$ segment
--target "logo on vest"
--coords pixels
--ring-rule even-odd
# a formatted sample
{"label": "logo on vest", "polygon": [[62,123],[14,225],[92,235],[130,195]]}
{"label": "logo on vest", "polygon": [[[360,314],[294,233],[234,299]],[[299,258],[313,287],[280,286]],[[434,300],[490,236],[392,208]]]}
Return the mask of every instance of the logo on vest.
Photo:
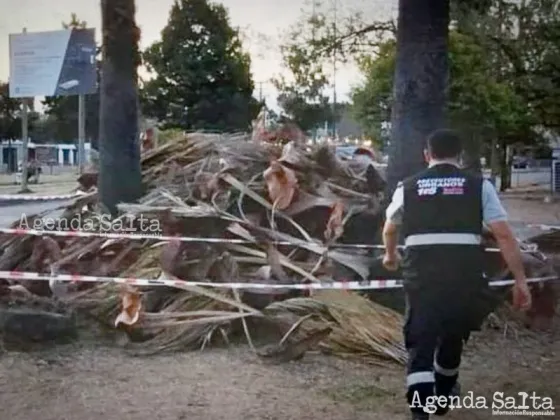
{"label": "logo on vest", "polygon": [[417,180],[417,194],[420,196],[429,196],[436,195],[440,189],[443,195],[464,195],[464,186],[467,180],[463,177],[447,177],[445,178],[426,178]]}

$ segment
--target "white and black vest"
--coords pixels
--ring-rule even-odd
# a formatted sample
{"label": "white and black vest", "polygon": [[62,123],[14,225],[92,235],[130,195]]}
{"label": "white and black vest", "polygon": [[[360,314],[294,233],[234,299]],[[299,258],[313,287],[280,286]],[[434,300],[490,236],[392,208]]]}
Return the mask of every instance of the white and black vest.
{"label": "white and black vest", "polygon": [[451,164],[438,164],[403,182],[404,194],[403,232],[405,248],[403,263],[403,274],[407,283],[438,284],[448,286],[457,282],[462,285],[478,283],[483,277],[483,250],[481,240],[483,223],[482,212],[482,186],[483,178],[462,170]]}

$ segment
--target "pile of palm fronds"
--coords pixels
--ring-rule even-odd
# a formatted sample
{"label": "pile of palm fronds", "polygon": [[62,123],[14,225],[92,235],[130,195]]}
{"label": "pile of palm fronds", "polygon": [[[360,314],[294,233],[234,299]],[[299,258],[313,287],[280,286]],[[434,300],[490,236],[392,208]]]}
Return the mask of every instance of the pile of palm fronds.
{"label": "pile of palm fronds", "polygon": [[[360,162],[342,162],[329,147],[310,148],[302,143],[274,144],[252,140],[245,136],[226,136],[194,133],[180,137],[142,156],[143,180],[149,191],[137,204],[122,204],[120,218],[112,221],[111,232],[133,228],[139,233],[208,238],[245,239],[247,243],[164,242],[153,239],[140,240],[92,238],[22,237],[3,236],[0,241],[4,250],[0,258],[0,269],[126,277],[157,278],[163,275],[188,280],[216,282],[296,283],[329,281],[336,277],[367,279],[372,252],[336,247],[341,242],[362,242],[355,234],[361,222],[370,223],[373,233],[379,227],[380,195],[384,185],[383,179],[375,169]],[[241,329],[251,344],[262,341],[251,332],[260,321],[272,326],[283,336],[282,346],[292,347],[317,331],[331,332],[309,347],[319,346],[336,354],[402,362],[404,357],[400,336],[401,316],[352,292],[326,292],[311,296],[284,289],[223,290],[200,287],[170,288],[123,289],[112,284],[101,284],[94,287],[69,285],[66,298],[101,321],[111,325],[118,319],[137,341],[130,346],[142,354],[165,350],[202,347],[217,340],[229,340],[232,332]],[[79,220],[83,229],[108,231],[105,219],[98,212],[97,194],[93,191],[66,208],[61,220]],[[48,284],[28,282],[28,288],[39,295],[49,293]],[[65,230],[65,222],[57,226]]]}
{"label": "pile of palm fronds", "polygon": [[[143,180],[149,191],[138,203],[120,205],[121,215],[108,226],[106,216],[100,215],[96,191],[78,199],[65,209],[58,229],[76,228],[75,223],[61,223],[78,220],[82,229],[117,232],[125,230],[158,235],[245,240],[245,243],[190,241],[133,240],[124,239],[0,236],[0,269],[156,279],[162,277],[208,282],[281,284],[376,278],[387,276],[374,263],[378,251],[345,247],[344,244],[373,242],[382,220],[380,202],[385,181],[375,168],[360,161],[340,161],[329,146],[313,147],[297,142],[282,145],[256,141],[246,136],[231,136],[194,133],[182,136],[142,155]],[[141,354],[200,347],[220,341],[228,342],[235,332],[242,332],[254,349],[264,340],[262,331],[278,335],[272,347],[256,350],[262,357],[277,360],[294,360],[311,348],[319,348],[336,355],[366,359],[371,363],[404,362],[405,355],[401,340],[402,319],[400,314],[357,293],[345,291],[324,291],[312,294],[272,288],[234,290],[189,286],[144,288],[140,291],[108,284],[71,286],[64,287],[69,302],[104,323],[125,328],[134,339],[129,348]],[[34,293],[49,294],[54,284],[29,282],[26,287]],[[499,260],[494,271],[502,268]]]}

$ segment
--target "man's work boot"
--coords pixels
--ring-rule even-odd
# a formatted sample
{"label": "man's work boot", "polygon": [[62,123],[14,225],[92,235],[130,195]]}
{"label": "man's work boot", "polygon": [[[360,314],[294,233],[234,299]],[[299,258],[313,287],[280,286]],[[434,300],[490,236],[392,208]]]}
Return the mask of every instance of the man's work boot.
{"label": "man's work boot", "polygon": [[457,381],[451,390],[449,396],[452,397],[460,397],[461,395],[461,387],[459,383]]}
{"label": "man's work boot", "polygon": [[[448,398],[454,397],[460,397],[461,393],[461,389],[460,384],[456,382],[449,393]],[[446,407],[438,407],[434,415],[439,416],[443,416],[448,413],[450,409],[448,405],[444,406]]]}

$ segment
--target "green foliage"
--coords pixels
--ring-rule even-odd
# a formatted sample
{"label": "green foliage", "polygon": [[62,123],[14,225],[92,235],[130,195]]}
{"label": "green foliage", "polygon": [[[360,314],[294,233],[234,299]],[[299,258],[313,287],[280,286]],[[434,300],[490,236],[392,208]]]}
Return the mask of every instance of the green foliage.
{"label": "green foliage", "polygon": [[[78,138],[78,96],[56,96],[54,97],[45,97],[42,103],[45,107],[45,112],[47,119],[43,121],[40,127],[40,132],[36,135],[48,141],[67,143],[75,143]],[[99,92],[91,95],[86,95],[86,138],[96,143],[98,137],[99,123]],[[70,28],[83,29],[88,27],[86,21],[80,21],[76,14],[72,12],[70,21],[61,25],[65,29],[72,29]],[[97,64],[99,82],[101,63],[98,59]],[[100,48],[96,53],[100,55]]]}
{"label": "green foliage", "polygon": [[86,29],[87,27],[87,22],[85,21],[81,21],[78,17],[76,13],[71,13],[70,21],[68,22],[62,22],[62,25],[63,29]]}
{"label": "green foliage", "polygon": [[[22,131],[21,111],[22,107],[22,101],[18,98],[13,98],[9,97],[9,83],[0,82],[0,140],[15,139],[21,139]],[[34,111],[32,103],[28,110],[28,127],[29,137],[36,142],[36,132],[40,129],[41,123],[38,113]]]}
{"label": "green foliage", "polygon": [[364,56],[358,60],[359,69],[365,77],[365,81],[363,85],[355,89],[352,93],[352,103],[351,110],[354,117],[361,125],[366,135],[371,138],[380,139],[385,137],[382,123],[390,121],[391,115],[391,106],[393,79],[395,70],[395,60],[396,44],[394,40],[389,40],[380,45],[377,56]]}
{"label": "green foliage", "polygon": [[226,131],[247,130],[258,112],[260,105],[253,97],[254,84],[250,72],[250,56],[243,50],[238,30],[231,27],[227,11],[222,5],[204,0],[176,0],[172,7],[167,25],[162,32],[162,39],[149,47],[143,55],[145,65],[155,77],[145,83],[141,95],[144,115],[156,118],[164,127],[179,127],[186,130],[203,129]]}
{"label": "green foliage", "polygon": [[[450,34],[449,52],[450,64],[450,78],[447,107],[450,124],[465,133],[486,141],[498,133],[502,136],[517,139],[520,133],[526,133],[535,121],[523,98],[506,82],[497,80],[485,49],[470,36],[453,31]],[[379,53],[375,57],[367,56],[360,60],[360,67],[366,79],[364,84],[354,90],[352,95],[354,115],[364,127],[368,135],[376,137],[382,133],[382,123],[390,121],[392,98],[392,90],[395,62],[395,41],[389,40],[380,46]]]}
{"label": "green foliage", "polygon": [[[72,96],[46,97],[42,102],[45,107],[45,113],[47,117],[48,128],[47,133],[51,137],[50,141],[65,143],[75,143],[78,138],[78,96]],[[95,142],[98,136],[99,124],[99,93],[90,95],[86,95],[86,139],[90,140]]]}
{"label": "green foliage", "polygon": [[18,98],[9,98],[9,83],[0,83],[0,140],[9,139],[19,139],[21,136],[21,120],[20,116],[21,102]]}
{"label": "green foliage", "polygon": [[183,130],[175,128],[170,128],[172,129],[163,130],[158,133],[158,146],[168,143],[173,140],[178,138],[183,132]]}
{"label": "green foliage", "polygon": [[327,98],[321,98],[321,102],[313,103],[303,96],[288,91],[289,88],[285,88],[285,91],[278,96],[278,103],[282,108],[286,116],[290,118],[294,122],[305,132],[315,129],[319,126],[332,119],[332,108]]}
{"label": "green foliage", "polygon": [[468,124],[472,129],[485,130],[492,134],[499,133],[503,137],[514,136],[533,123],[533,119],[524,100],[507,81],[498,78],[489,60],[486,50],[472,38],[468,35],[452,32],[450,36],[450,81],[448,106],[452,123],[457,126]]}
{"label": "green foliage", "polygon": [[316,53],[320,49],[325,49],[332,40],[332,28],[325,13],[317,10],[315,14],[307,14],[287,32],[286,41],[281,47],[282,60],[287,75],[278,77],[272,81],[279,92],[277,100],[285,115],[291,119],[304,131],[312,130],[333,119],[333,111],[328,97],[325,93],[325,89],[328,85],[328,79],[323,70],[329,57]]}
{"label": "green foliage", "polygon": [[[485,117],[480,131],[500,130],[499,135],[507,138],[523,133],[525,139],[530,133],[525,130],[519,131],[521,125],[527,128],[529,122],[558,131],[560,124],[560,14],[560,4],[555,0],[451,0],[451,17],[456,39],[460,34],[468,37],[469,42],[455,41],[455,49],[466,48],[455,61],[454,67],[476,65],[477,69],[467,78],[467,66],[460,81],[454,82],[450,92],[451,100],[468,101],[449,104],[453,116],[468,117],[461,125],[470,126],[481,115]],[[319,4],[314,18],[309,17],[309,12],[303,14],[298,24],[290,33],[284,49],[288,69],[299,77],[294,78],[292,91],[309,85],[311,70],[302,71],[300,63],[324,68],[325,59],[330,60],[334,51],[345,61],[354,58],[364,73],[378,69],[381,76],[369,78],[364,86],[353,94],[357,104],[354,111],[370,134],[379,135],[378,120],[382,117],[389,121],[390,109],[379,105],[389,103],[385,99],[372,96],[373,92],[391,93],[392,79],[384,77],[393,71],[388,47],[396,35],[395,24],[390,21],[380,22],[358,11],[346,16],[339,16],[337,33],[332,30],[333,16]],[[508,104],[506,108],[497,108],[497,103]],[[471,86],[467,93],[461,83]],[[488,77],[492,80],[500,84],[487,83]],[[464,96],[457,97],[457,88]],[[511,119],[523,114],[520,120]],[[370,90],[369,95],[359,93]],[[519,106],[526,108],[523,113]]]}
{"label": "green foliage", "polygon": [[560,88],[560,10],[560,4],[555,0],[528,0],[523,2],[498,0],[488,0],[487,13],[478,14],[472,11],[463,11],[457,14],[458,26],[463,32],[471,36],[487,50],[488,59],[493,63],[496,76],[510,85],[517,95],[521,96],[536,118],[536,124],[559,131],[560,123],[560,104],[559,100]]}

